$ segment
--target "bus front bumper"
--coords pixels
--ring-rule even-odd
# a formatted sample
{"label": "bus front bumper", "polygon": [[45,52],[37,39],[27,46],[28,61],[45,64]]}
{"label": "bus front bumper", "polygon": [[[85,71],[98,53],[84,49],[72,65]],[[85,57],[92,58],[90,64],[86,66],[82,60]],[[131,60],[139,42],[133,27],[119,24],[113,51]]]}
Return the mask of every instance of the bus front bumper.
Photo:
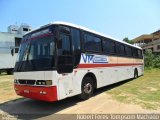
{"label": "bus front bumper", "polygon": [[57,101],[57,87],[55,86],[50,86],[46,87],[40,86],[34,86],[22,85],[14,84],[14,87],[17,95],[24,96],[24,97],[38,100],[46,101],[50,102]]}

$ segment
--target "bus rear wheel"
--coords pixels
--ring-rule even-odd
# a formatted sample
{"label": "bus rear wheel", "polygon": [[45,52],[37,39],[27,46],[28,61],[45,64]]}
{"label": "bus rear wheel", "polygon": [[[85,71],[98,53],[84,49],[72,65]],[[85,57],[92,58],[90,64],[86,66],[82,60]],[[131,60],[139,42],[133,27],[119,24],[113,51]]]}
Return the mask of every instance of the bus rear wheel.
{"label": "bus rear wheel", "polygon": [[83,100],[85,100],[90,98],[93,94],[94,90],[94,86],[93,81],[91,77],[85,77],[82,82],[81,89],[81,94],[78,96]]}
{"label": "bus rear wheel", "polygon": [[138,70],[136,68],[134,71],[134,79],[138,78]]}

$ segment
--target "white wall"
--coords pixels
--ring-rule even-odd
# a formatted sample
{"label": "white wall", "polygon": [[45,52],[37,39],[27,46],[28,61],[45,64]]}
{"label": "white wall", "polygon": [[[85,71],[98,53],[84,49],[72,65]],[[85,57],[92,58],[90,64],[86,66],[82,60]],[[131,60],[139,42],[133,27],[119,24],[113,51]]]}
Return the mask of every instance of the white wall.
{"label": "white wall", "polygon": [[0,69],[12,68],[14,67],[17,55],[18,54],[14,54],[12,57],[11,51],[15,46],[15,37],[17,37],[21,38],[23,36],[15,34],[4,33],[0,33]]}

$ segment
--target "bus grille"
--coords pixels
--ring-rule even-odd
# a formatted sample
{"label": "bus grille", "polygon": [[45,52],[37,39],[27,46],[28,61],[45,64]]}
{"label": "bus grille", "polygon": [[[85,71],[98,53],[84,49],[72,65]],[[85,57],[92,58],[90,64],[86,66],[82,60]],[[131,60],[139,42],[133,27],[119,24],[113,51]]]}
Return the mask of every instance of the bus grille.
{"label": "bus grille", "polygon": [[20,79],[22,80],[18,80],[19,84],[21,84],[26,85],[24,84],[29,85],[34,85],[35,84],[35,80],[24,80]]}

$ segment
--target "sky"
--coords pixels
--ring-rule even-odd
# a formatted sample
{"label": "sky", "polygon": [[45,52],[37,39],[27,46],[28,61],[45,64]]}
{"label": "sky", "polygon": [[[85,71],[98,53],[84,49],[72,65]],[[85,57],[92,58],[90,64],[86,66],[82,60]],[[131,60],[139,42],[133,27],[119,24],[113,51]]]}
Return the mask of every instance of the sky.
{"label": "sky", "polygon": [[0,32],[6,32],[9,25],[15,25],[13,24],[21,25],[22,23],[26,23],[32,26],[32,28],[37,28],[48,23],[56,21],[63,21],[72,23],[80,25],[105,34],[121,40],[126,37],[132,39],[137,37],[143,34],[149,34],[159,29],[160,29],[160,0],[0,0]]}

